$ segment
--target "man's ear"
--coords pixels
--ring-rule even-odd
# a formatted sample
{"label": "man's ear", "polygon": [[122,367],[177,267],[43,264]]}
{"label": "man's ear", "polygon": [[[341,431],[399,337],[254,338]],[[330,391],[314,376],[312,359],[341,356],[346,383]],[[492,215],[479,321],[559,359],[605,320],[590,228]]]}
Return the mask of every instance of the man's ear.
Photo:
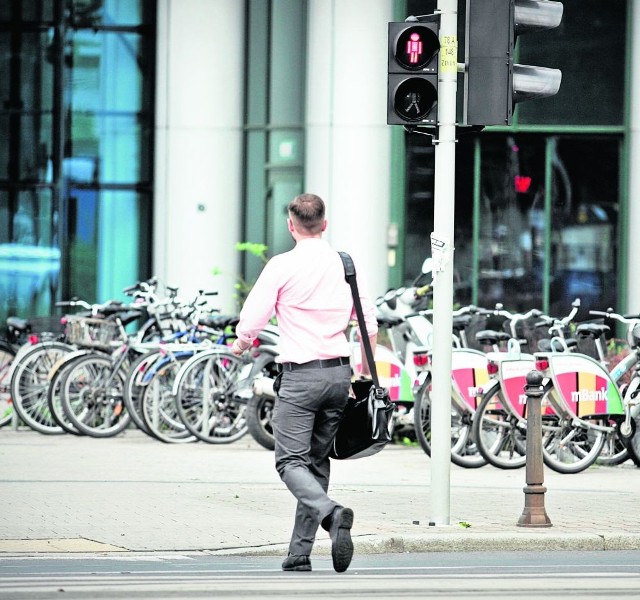
{"label": "man's ear", "polygon": [[293,224],[291,217],[287,219],[288,230],[290,233],[294,233],[295,230]]}
{"label": "man's ear", "polygon": [[326,230],[328,223],[329,222],[325,219],[323,223],[322,230],[324,232]]}

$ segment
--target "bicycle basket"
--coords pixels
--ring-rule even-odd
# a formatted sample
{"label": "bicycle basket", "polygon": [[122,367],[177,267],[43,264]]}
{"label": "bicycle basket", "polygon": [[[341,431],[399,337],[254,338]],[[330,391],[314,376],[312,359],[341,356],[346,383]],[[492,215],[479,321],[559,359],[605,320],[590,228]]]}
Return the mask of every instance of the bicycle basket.
{"label": "bicycle basket", "polygon": [[470,320],[469,323],[465,329],[465,333],[467,341],[468,348],[479,350],[483,350],[483,346],[476,339],[476,333],[487,328],[488,317],[484,314],[474,314]]}
{"label": "bicycle basket", "polygon": [[96,348],[106,350],[123,341],[121,332],[117,323],[112,320],[81,317],[75,316],[66,316],[67,324],[66,334],[68,342],[78,346]]}
{"label": "bicycle basket", "polygon": [[531,353],[539,351],[539,342],[542,340],[547,340],[551,337],[548,331],[549,327],[541,324],[540,323],[539,317],[532,317],[516,323],[516,333],[520,339],[524,340],[526,345],[521,346],[522,351]]}
{"label": "bicycle basket", "polygon": [[[578,352],[586,355],[597,360],[599,359],[598,352],[596,344],[596,340],[589,336],[577,335],[576,338],[576,348]],[[604,335],[601,335],[599,338],[602,344],[602,347],[606,349],[607,345],[606,340]]]}
{"label": "bicycle basket", "polygon": [[49,334],[62,334],[64,331],[64,326],[61,322],[61,318],[58,316],[37,316],[27,318],[29,326],[29,331],[33,333],[40,334],[48,333]]}

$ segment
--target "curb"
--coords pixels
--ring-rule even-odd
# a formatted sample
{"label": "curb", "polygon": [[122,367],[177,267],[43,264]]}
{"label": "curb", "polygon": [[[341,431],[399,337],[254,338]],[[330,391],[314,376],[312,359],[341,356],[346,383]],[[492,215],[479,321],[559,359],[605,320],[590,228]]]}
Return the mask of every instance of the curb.
{"label": "curb", "polygon": [[[519,551],[558,551],[562,550],[587,551],[625,550],[640,550],[640,534],[611,533],[603,534],[591,533],[557,534],[545,532],[501,533],[487,533],[481,532],[465,535],[453,534],[389,536],[353,536],[354,552],[360,554],[456,552]],[[285,544],[263,546],[214,550],[204,550],[207,554],[216,555],[259,556],[285,556],[289,546]],[[331,546],[328,540],[316,541],[313,553],[319,555],[331,555]]]}
{"label": "curb", "polygon": [[[493,533],[481,532],[460,534],[440,533],[433,535],[408,535],[392,536],[366,535],[353,537],[355,553],[363,555],[375,554],[453,552],[526,551],[605,551],[640,550],[640,534],[622,533],[556,533],[539,531]],[[0,556],[32,554],[135,554],[188,552],[201,553],[213,556],[286,556],[289,544],[276,544],[260,546],[215,549],[207,548],[185,548],[172,550],[138,551],[82,539],[42,539],[38,540],[0,540]],[[327,556],[331,554],[331,545],[328,538],[315,542],[313,554]]]}

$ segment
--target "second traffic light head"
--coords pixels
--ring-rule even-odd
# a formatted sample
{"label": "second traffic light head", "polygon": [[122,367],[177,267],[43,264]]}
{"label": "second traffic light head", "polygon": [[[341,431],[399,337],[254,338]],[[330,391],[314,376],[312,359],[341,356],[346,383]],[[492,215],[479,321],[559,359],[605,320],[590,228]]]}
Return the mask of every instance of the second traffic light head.
{"label": "second traffic light head", "polygon": [[438,54],[440,47],[438,36],[438,20],[424,23],[418,22],[389,23],[388,52],[388,87],[387,124],[435,126],[437,122],[437,76]]}
{"label": "second traffic light head", "polygon": [[466,31],[466,66],[464,96],[464,123],[471,125],[511,125],[515,103],[554,96],[560,89],[561,73],[558,69],[514,64],[515,41],[519,35],[552,29],[560,25],[564,8],[561,2],[550,0],[467,0]]}

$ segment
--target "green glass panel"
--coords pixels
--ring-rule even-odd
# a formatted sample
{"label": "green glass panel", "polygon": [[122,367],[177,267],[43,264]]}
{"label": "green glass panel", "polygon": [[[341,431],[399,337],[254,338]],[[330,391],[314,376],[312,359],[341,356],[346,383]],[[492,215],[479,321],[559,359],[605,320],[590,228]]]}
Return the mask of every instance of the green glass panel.
{"label": "green glass panel", "polygon": [[69,0],[68,5],[69,20],[75,27],[88,27],[118,25],[134,26],[142,23],[142,8],[143,2],[139,0]]}
{"label": "green glass panel", "polygon": [[70,94],[68,100],[76,112],[98,112],[102,111],[125,112],[136,112],[141,110],[142,88],[141,67],[153,61],[153,57],[140,55],[140,38],[137,34],[106,31],[102,32],[80,31],[72,36],[73,60],[70,70]]}

